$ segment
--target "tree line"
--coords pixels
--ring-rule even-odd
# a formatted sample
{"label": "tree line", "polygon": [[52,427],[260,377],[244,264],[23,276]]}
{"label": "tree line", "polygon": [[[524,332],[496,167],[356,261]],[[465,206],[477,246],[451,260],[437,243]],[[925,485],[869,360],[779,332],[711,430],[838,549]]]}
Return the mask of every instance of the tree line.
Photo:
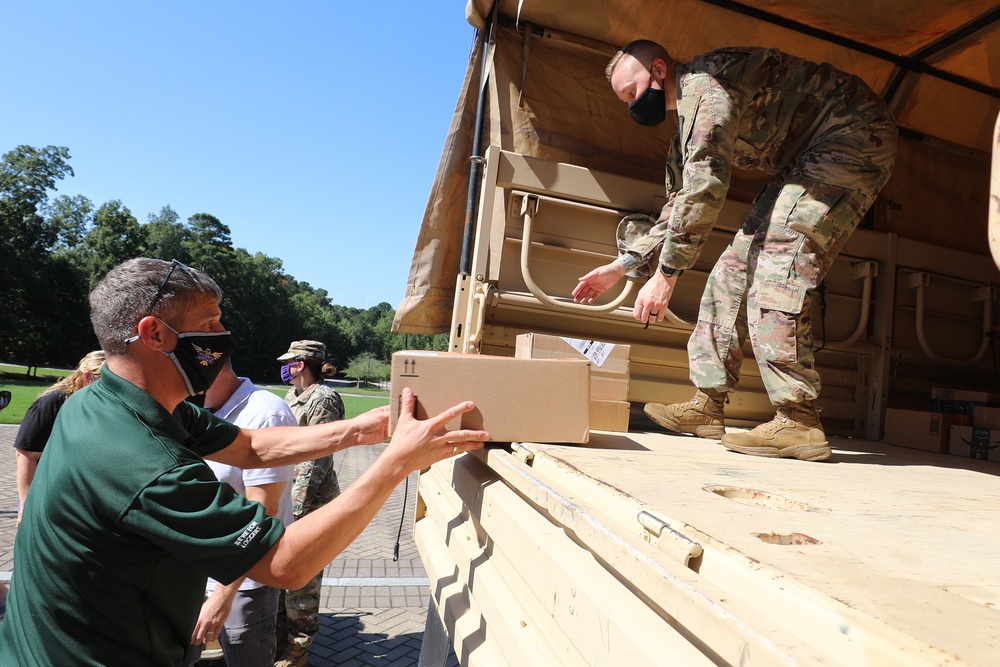
{"label": "tree line", "polygon": [[33,366],[71,367],[98,345],[89,320],[88,293],[110,269],[128,259],[141,256],[182,262],[208,273],[222,288],[224,321],[238,344],[232,361],[237,372],[262,381],[279,380],[277,356],[285,352],[293,339],[313,339],[326,343],[330,363],[343,370],[350,366],[383,369],[393,352],[402,349],[447,349],[447,336],[403,335],[390,331],[395,310],[385,302],[365,310],[332,304],[325,290],[315,288],[285,273],[280,259],[233,246],[229,227],[210,213],[196,213],[183,222],[168,204],[142,224],[119,199],[97,206],[83,195],[50,197],[60,180],[73,175],[68,147],[51,146],[41,148],[20,145],[0,158],[0,361]]}

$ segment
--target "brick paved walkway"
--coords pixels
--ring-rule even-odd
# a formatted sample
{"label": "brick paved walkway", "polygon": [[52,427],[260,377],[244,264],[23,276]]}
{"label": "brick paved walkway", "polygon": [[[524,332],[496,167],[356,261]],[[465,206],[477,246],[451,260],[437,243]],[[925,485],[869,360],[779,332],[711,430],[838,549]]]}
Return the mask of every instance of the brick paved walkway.
{"label": "brick paved walkway", "polygon": [[[393,549],[404,505],[404,486],[397,488],[376,518],[355,542],[325,569],[320,633],[310,648],[309,666],[314,667],[405,667],[417,665],[428,603],[428,585],[425,572],[412,538],[412,524],[416,493],[416,473],[410,477],[398,562],[392,562]],[[0,580],[6,580],[13,567],[13,548],[17,503],[14,458],[11,446],[18,426],[0,425]],[[342,488],[351,483],[384,450],[383,446],[355,447],[336,455],[335,460]],[[459,665],[452,652],[448,660],[448,667]]]}

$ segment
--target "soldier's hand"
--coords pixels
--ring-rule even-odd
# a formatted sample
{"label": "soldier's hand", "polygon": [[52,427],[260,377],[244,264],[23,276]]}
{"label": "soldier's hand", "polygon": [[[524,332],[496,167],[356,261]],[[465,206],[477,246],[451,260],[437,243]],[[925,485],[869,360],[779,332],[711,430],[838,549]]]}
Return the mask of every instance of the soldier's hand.
{"label": "soldier's hand", "polygon": [[618,261],[614,261],[608,264],[598,267],[578,279],[578,284],[572,293],[575,302],[582,303],[592,303],[604,292],[620,280],[626,273],[625,267]]}
{"label": "soldier's hand", "polygon": [[634,305],[633,316],[637,321],[645,323],[657,323],[664,319],[678,276],[667,278],[657,271],[640,290]]}

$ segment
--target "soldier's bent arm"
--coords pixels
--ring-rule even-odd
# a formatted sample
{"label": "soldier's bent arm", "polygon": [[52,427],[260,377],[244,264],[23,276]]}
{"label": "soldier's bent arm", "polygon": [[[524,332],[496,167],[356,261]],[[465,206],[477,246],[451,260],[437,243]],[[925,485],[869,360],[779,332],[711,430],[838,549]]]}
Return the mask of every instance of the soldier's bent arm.
{"label": "soldier's bent arm", "polygon": [[673,201],[666,227],[664,242],[660,257],[661,265],[683,270],[693,265],[705,241],[713,228],[726,197],[731,177],[731,164],[739,125],[741,102],[733,97],[734,93],[707,74],[699,73],[686,76],[678,103],[678,129],[683,159],[682,178],[683,184]]}

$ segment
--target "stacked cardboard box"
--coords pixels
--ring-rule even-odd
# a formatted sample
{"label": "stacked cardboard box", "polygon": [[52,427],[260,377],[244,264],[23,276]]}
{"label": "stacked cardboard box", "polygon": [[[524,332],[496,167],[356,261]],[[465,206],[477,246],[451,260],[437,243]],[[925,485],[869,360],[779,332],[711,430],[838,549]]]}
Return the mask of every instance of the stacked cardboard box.
{"label": "stacked cardboard box", "polygon": [[1000,461],[1000,408],[989,403],[995,403],[999,395],[981,392],[981,400],[968,408],[971,414],[972,425],[951,425],[948,451],[950,454],[982,460]]}
{"label": "stacked cardboard box", "polygon": [[530,359],[588,359],[591,363],[590,386],[591,397],[590,410],[590,429],[601,430],[628,432],[629,412],[628,394],[630,367],[630,346],[590,340],[567,338],[535,333],[528,333],[517,336],[515,344],[515,357]]}
{"label": "stacked cardboard box", "polygon": [[886,412],[885,433],[884,439],[888,444],[938,453],[948,452],[949,430],[953,420],[953,415],[923,411],[888,408]]}
{"label": "stacked cardboard box", "polygon": [[955,455],[981,460],[988,460],[995,461],[1000,460],[1000,431],[970,426],[952,425],[950,430],[949,453]]}
{"label": "stacked cardboard box", "polygon": [[[956,453],[969,456],[969,446],[961,439],[970,440],[973,426],[980,426],[974,420],[974,413],[981,415],[978,419],[985,419],[987,406],[1000,405],[1000,393],[944,388],[932,388],[930,399],[930,411],[889,408],[886,412],[885,439],[888,444],[940,453]],[[996,424],[1000,428],[1000,411],[995,413]],[[961,428],[960,435],[954,436],[954,428]],[[956,437],[961,444],[955,445]]]}
{"label": "stacked cardboard box", "polygon": [[993,392],[962,390],[943,388],[932,388],[931,405],[932,412],[955,415],[952,423],[960,425],[973,425],[973,413],[975,408],[1000,404],[1000,394]]}
{"label": "stacked cardboard box", "polygon": [[448,429],[484,429],[490,433],[492,441],[506,442],[585,443],[589,439],[590,363],[585,360],[536,360],[484,355],[421,351],[402,351],[393,354],[390,399],[390,434],[394,431],[400,415],[402,389],[409,386],[416,398],[415,414],[420,420],[435,415],[463,401],[473,401],[476,408],[447,424]]}

